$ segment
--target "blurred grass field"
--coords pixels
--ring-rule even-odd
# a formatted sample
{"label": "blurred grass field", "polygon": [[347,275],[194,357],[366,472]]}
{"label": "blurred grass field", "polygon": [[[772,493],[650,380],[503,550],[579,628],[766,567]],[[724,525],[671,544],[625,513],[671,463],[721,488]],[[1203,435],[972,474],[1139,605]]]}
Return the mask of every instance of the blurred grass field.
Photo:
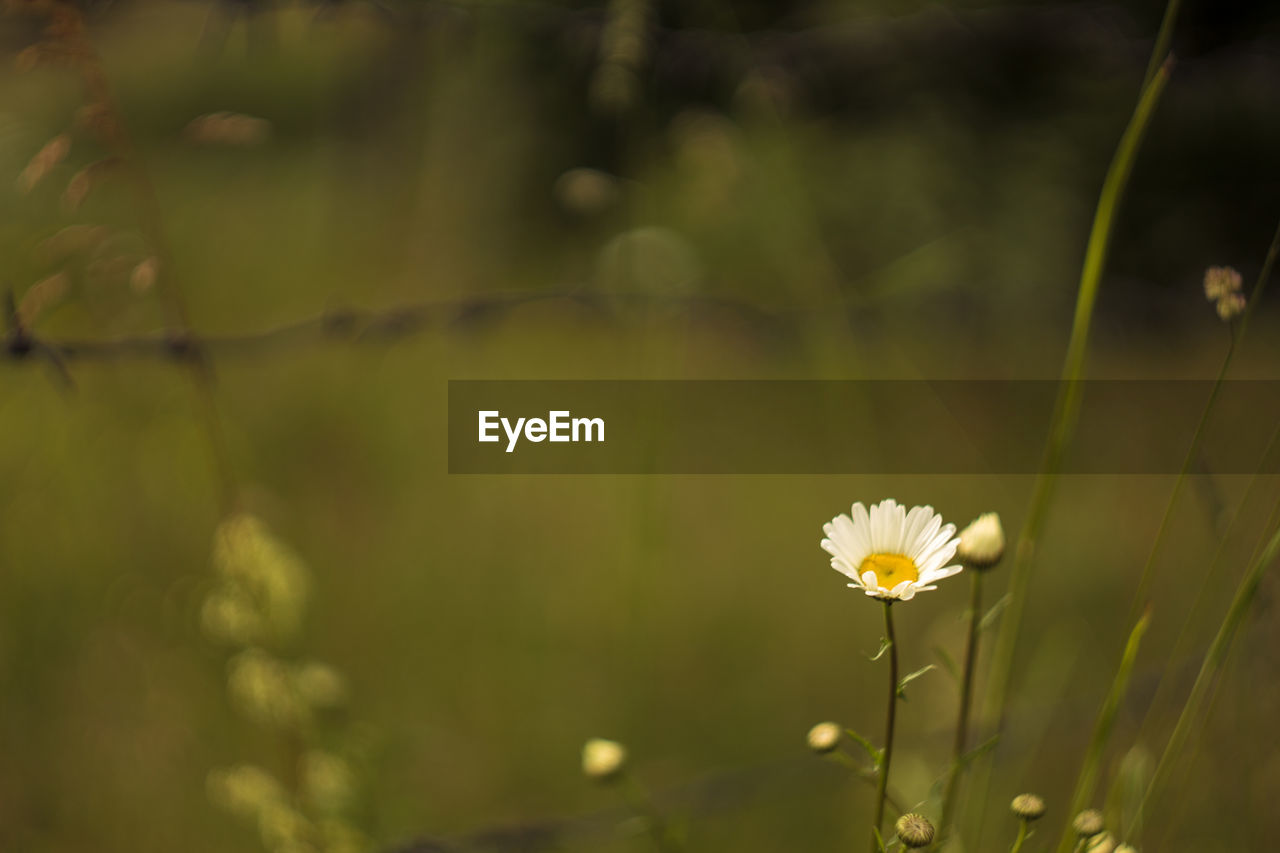
{"label": "blurred grass field", "polygon": [[[657,83],[624,127],[592,113],[587,96],[594,58],[569,36],[513,25],[500,9],[434,4],[410,26],[388,26],[373,6],[347,5],[331,18],[294,5],[274,11],[275,46],[252,51],[239,21],[222,44],[197,50],[211,9],[194,3],[138,2],[88,10],[91,34],[158,194],[176,280],[198,333],[252,331],[338,308],[581,289],[650,295],[605,314],[549,300],[393,341],[305,345],[217,361],[213,389],[243,501],[307,562],[314,585],[301,651],[330,662],[350,679],[350,737],[362,759],[360,823],[382,845],[614,808],[615,800],[580,777],[577,755],[588,736],[625,741],[638,771],[675,813],[690,807],[690,850],[827,850],[863,843],[871,790],[806,753],[804,731],[828,717],[873,735],[882,726],[879,613],[830,569],[818,545],[822,523],[856,500],[931,504],[957,525],[992,509],[1016,532],[1026,513],[1032,477],[460,477],[446,474],[445,387],[450,378],[1057,378],[1086,234],[1105,164],[1131,109],[1158,9],[1060,4],[1049,11],[1079,27],[1045,62],[1010,68],[1003,54],[979,56],[1002,14],[1015,31],[1038,13],[1016,7],[795,4],[774,22],[765,4],[740,10],[740,21],[816,27],[853,19],[888,51],[880,75],[854,79],[798,61],[696,87]],[[288,774],[289,753],[235,714],[225,695],[225,657],[198,630],[220,500],[189,374],[155,359],[70,363],[71,389],[48,364],[0,360],[0,849],[28,851],[250,850],[257,838],[209,805],[204,783],[211,768],[249,760]],[[1208,46],[1194,35],[1141,153],[1101,297],[1087,373],[1093,377],[1212,378],[1229,339],[1199,290],[1206,265],[1232,263],[1251,285],[1274,227],[1280,60],[1274,11],[1252,30]],[[1042,793],[1059,819],[1127,630],[1126,615],[1173,477],[1073,477],[1062,483],[1038,561],[1017,662],[1012,724],[995,770],[992,814],[1023,789]],[[1264,749],[1277,705],[1275,583],[1269,580],[1185,776],[1149,818],[1168,850],[1262,850],[1279,829],[1280,760]],[[1174,675],[1179,703],[1280,489],[1269,477],[1250,493],[1183,657],[1170,651],[1246,477],[1201,477],[1184,493],[1156,568],[1154,619],[1106,766],[1119,762],[1164,670]],[[37,248],[69,223],[105,224],[140,239],[130,193],[108,181],[71,215],[58,195],[96,148],[76,137],[69,157],[28,194],[0,189],[2,284],[18,293],[58,270]],[[16,176],[46,140],[69,127],[82,96],[66,71],[0,72],[0,174]],[[163,329],[160,298],[75,268],[69,295],[39,320],[37,336],[99,339]],[[956,689],[940,670],[914,683],[902,714],[894,786],[918,799],[947,760]],[[901,611],[904,667],[935,662],[932,646],[959,647],[966,590],[953,582]],[[192,118],[223,109],[269,120],[270,139],[249,149],[194,146],[182,132]],[[1232,376],[1280,379],[1275,299],[1262,303]],[[617,175],[617,202],[594,215],[565,208],[555,181],[579,166]],[[590,835],[569,849],[644,850],[645,840]],[[32,24],[5,19],[6,55],[34,40]],[[688,26],[723,26],[716,14],[666,10]],[[994,816],[985,836],[1005,845],[1014,825]],[[1157,707],[1153,735],[1165,737],[1178,709]]]}

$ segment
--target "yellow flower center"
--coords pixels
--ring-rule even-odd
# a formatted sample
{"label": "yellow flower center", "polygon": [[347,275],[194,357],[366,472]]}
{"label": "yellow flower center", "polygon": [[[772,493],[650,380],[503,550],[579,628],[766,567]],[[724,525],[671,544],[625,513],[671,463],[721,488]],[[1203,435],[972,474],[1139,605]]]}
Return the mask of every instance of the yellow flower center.
{"label": "yellow flower center", "polygon": [[861,563],[858,570],[859,577],[869,570],[875,574],[878,585],[890,590],[903,581],[918,581],[919,576],[917,567],[913,560],[904,555],[891,553],[871,553]]}

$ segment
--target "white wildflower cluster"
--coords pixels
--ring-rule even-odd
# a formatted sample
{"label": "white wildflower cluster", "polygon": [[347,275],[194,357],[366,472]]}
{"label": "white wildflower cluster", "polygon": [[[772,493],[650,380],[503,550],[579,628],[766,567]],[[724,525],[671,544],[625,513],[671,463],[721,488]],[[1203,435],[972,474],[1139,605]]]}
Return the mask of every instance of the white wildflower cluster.
{"label": "white wildflower cluster", "polygon": [[335,801],[343,807],[349,802],[351,789],[350,772],[343,761],[333,756],[308,753],[302,760],[300,770],[304,798],[313,806],[309,814],[300,809],[282,784],[269,772],[255,765],[245,764],[210,772],[206,784],[210,799],[213,803],[256,829],[263,846],[273,853],[365,853],[373,847],[368,839],[335,813],[339,810],[325,807]]}
{"label": "white wildflower cluster", "polygon": [[300,628],[309,591],[308,575],[300,559],[272,535],[264,523],[253,515],[242,513],[228,518],[216,529],[212,562],[219,582],[206,599],[201,615],[204,629],[212,639],[237,646],[291,639]]}
{"label": "white wildflower cluster", "polygon": [[203,603],[200,622],[209,638],[234,649],[227,665],[227,690],[234,708],[250,721],[264,728],[285,733],[305,747],[295,774],[296,790],[288,790],[265,770],[248,764],[210,773],[207,786],[211,800],[237,818],[255,825],[265,848],[273,853],[364,853],[371,845],[351,823],[348,816],[355,802],[356,775],[349,762],[338,754],[312,746],[324,713],[344,706],[347,693],[345,678],[331,666],[319,661],[293,661],[281,657],[277,649],[297,636],[303,620],[309,588],[308,573],[299,558],[275,538],[262,520],[243,512],[224,520],[215,533],[212,559],[217,581]]}
{"label": "white wildflower cluster", "polygon": [[345,681],[337,671],[325,664],[314,662],[294,664],[283,661],[260,648],[251,647],[233,656],[228,663],[228,691],[234,704],[247,718],[266,728],[290,731],[306,730],[312,723],[314,713],[339,707],[344,703],[346,694]]}

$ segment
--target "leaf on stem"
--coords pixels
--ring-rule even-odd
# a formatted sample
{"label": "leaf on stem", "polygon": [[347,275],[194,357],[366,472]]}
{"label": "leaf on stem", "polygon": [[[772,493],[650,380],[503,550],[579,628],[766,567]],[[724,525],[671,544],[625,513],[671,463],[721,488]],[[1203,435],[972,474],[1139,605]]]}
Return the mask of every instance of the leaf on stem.
{"label": "leaf on stem", "polygon": [[991,751],[997,745],[999,738],[997,734],[960,757],[958,764],[960,767],[964,767]]}
{"label": "leaf on stem", "polygon": [[872,656],[868,656],[871,661],[876,661],[882,657],[889,649],[892,645],[892,642],[885,637],[881,637],[880,645],[876,653]]}
{"label": "leaf on stem", "polygon": [[871,759],[875,768],[879,767],[883,757],[883,752],[875,748],[869,739],[852,729],[845,729],[846,734],[863,748]]}
{"label": "leaf on stem", "polygon": [[907,675],[900,680],[897,686],[897,696],[905,701],[905,689],[908,684],[931,670],[937,668],[934,664],[929,664]]}
{"label": "leaf on stem", "polygon": [[1005,595],[994,604],[983,616],[979,624],[979,631],[984,632],[994,625],[1005,608],[1008,606],[1010,599],[1009,595]]}
{"label": "leaf on stem", "polygon": [[961,681],[959,669],[954,659],[945,649],[940,646],[934,646],[932,650],[939,659],[943,669],[954,681],[958,685]]}

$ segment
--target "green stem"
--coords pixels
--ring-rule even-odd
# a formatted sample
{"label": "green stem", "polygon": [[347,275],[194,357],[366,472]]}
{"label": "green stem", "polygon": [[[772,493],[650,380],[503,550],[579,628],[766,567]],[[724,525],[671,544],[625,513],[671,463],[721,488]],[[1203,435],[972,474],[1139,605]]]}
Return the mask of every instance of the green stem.
{"label": "green stem", "polygon": [[[1075,815],[1084,807],[1093,794],[1106,746],[1114,726],[1115,719],[1125,695],[1142,638],[1150,622],[1150,611],[1146,611],[1139,618],[1132,629],[1108,694],[1098,714],[1094,729],[1080,772],[1067,814]],[[1071,850],[1072,827],[1069,822],[1064,829],[1058,848],[1059,853],[1067,853]]]}
{"label": "green stem", "polygon": [[[996,642],[987,697],[988,718],[997,734],[1004,728],[1009,686],[1020,626],[1029,589],[1030,575],[1036,547],[1045,525],[1058,474],[1075,424],[1092,314],[1100,286],[1115,218],[1142,140],[1172,69],[1165,61],[1146,86],[1119,143],[1103,184],[1086,250],[1077,299],[1075,315],[1063,371],[1063,378],[1041,472],[1037,479],[1026,521],[1021,531],[1009,585],[1009,601]],[[986,771],[980,801],[986,803],[991,773]]]}
{"label": "green stem", "polygon": [[1135,617],[1138,609],[1142,606],[1161,544],[1167,532],[1176,504],[1197,456],[1208,423],[1236,351],[1237,338],[1233,335],[1223,362],[1195,430],[1173,489],[1166,504],[1164,512],[1147,559],[1144,565],[1136,588],[1130,613],[1130,622]]}
{"label": "green stem", "polygon": [[1170,0],[1167,4],[1155,45],[1143,81],[1143,88],[1147,87],[1169,55],[1173,31],[1180,4],[1179,0]]}
{"label": "green stem", "polygon": [[1141,605],[1151,579],[1151,572],[1157,558],[1159,547],[1167,531],[1176,503],[1200,448],[1205,429],[1229,371],[1235,355],[1247,329],[1249,319],[1267,285],[1280,245],[1280,226],[1278,226],[1270,245],[1257,281],[1252,292],[1246,308],[1232,332],[1228,349],[1195,431],[1173,490],[1166,505],[1163,517],[1137,586],[1130,615],[1131,620]]}
{"label": "green stem", "polygon": [[1169,74],[1168,65],[1162,67],[1145,91],[1122,138],[1104,183],[1089,240],[1078,296],[1074,322],[1063,374],[1064,381],[1055,410],[1055,416],[1042,472],[1038,478],[1030,512],[1021,533],[1010,582],[1010,602],[1003,618],[996,648],[991,694],[993,709],[1003,717],[1008,678],[1027,591],[1032,557],[1047,517],[1049,500],[1074,426],[1080,398],[1084,359],[1093,309],[1099,289],[1115,215],[1141,140]]}
{"label": "green stem", "polygon": [[888,646],[890,675],[886,721],[885,742],[881,764],[871,845],[872,853],[879,853],[884,810],[886,802],[894,739],[896,711],[896,702],[899,688],[898,663],[898,652],[891,613],[892,601],[887,599],[883,602],[885,623],[886,639]]}
{"label": "green stem", "polygon": [[1280,529],[1276,529],[1262,553],[1253,561],[1238,588],[1228,611],[1207,653],[1173,731],[1162,754],[1137,810],[1140,819],[1149,801],[1160,792],[1189,735],[1213,680],[1228,655],[1231,645],[1253,602],[1263,575],[1280,553]]}
{"label": "green stem", "polygon": [[968,633],[952,762],[943,800],[941,821],[938,836],[939,847],[943,842],[951,825],[963,757],[966,750],[975,667],[978,654],[979,628],[981,617],[982,585],[983,571],[971,570],[971,588]]}
{"label": "green stem", "polygon": [[[1168,655],[1169,660],[1180,660],[1190,636],[1194,618],[1210,587],[1219,582],[1217,571],[1232,535],[1241,520],[1243,508],[1248,506],[1261,476],[1260,472],[1255,472],[1251,477],[1242,497],[1237,504],[1223,534],[1219,538],[1212,557],[1209,561],[1207,570],[1203,572],[1196,594],[1192,599],[1192,606]],[[1138,729],[1136,740],[1141,741],[1155,710],[1164,707],[1164,698],[1170,683],[1169,674],[1174,671],[1174,667],[1167,667],[1162,671],[1150,704]],[[1276,426],[1261,457],[1260,467],[1266,465],[1276,447],[1280,445],[1280,424]],[[1263,529],[1270,530],[1275,519],[1269,519]],[[1257,555],[1255,550],[1250,559]]]}
{"label": "green stem", "polygon": [[1237,325],[1234,330],[1234,340],[1238,341],[1243,338],[1250,318],[1258,304],[1269,280],[1271,272],[1280,253],[1280,223],[1268,248],[1258,279],[1248,301],[1246,308],[1240,317]]}
{"label": "green stem", "polygon": [[1019,830],[1016,838],[1010,850],[1010,853],[1019,853],[1028,835],[1028,822],[1025,820],[1020,820]]}

